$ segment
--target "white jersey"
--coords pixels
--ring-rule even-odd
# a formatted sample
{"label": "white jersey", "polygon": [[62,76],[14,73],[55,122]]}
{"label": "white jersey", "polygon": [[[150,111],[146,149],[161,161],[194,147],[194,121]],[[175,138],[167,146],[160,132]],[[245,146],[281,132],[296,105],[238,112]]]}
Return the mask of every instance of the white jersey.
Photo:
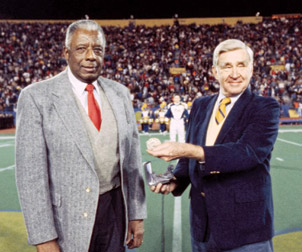
{"label": "white jersey", "polygon": [[158,113],[158,117],[161,118],[165,118],[166,111],[165,113],[165,111],[161,111]]}
{"label": "white jersey", "polygon": [[179,120],[184,118],[185,116],[184,114],[186,109],[184,105],[181,103],[177,104],[171,104],[170,108],[169,108],[171,112],[172,116],[170,117],[176,120]]}
{"label": "white jersey", "polygon": [[171,104],[166,114],[166,117],[171,118],[170,123],[170,141],[174,142],[176,141],[176,137],[178,134],[178,141],[181,142],[185,142],[185,123],[184,119],[188,119],[188,113],[186,107],[183,103],[178,103],[180,104]]}
{"label": "white jersey", "polygon": [[142,115],[144,119],[148,119],[149,117],[149,111],[148,110],[144,110],[143,112],[142,110]]}

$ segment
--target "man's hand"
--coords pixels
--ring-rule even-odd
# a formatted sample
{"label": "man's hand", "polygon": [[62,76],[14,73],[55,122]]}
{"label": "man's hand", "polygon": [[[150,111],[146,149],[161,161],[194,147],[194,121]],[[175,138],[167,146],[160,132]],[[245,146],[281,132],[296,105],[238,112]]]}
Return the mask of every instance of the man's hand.
{"label": "man's hand", "polygon": [[143,242],[144,229],[144,225],[143,220],[133,220],[128,222],[128,230],[127,234],[126,243],[129,249],[137,248],[141,246]]}
{"label": "man's hand", "polygon": [[60,249],[56,240],[51,240],[53,241],[50,241],[36,245],[37,251],[38,252],[60,252]]}
{"label": "man's hand", "polygon": [[168,194],[174,191],[177,186],[177,183],[173,181],[172,181],[167,184],[162,184],[160,183],[155,186],[150,186],[150,190],[155,193]]}
{"label": "man's hand", "polygon": [[172,142],[165,142],[150,150],[146,150],[150,155],[163,159],[163,160],[168,162],[179,158],[190,158],[195,159],[199,161],[204,161],[204,152],[202,147],[200,146],[186,143]]}

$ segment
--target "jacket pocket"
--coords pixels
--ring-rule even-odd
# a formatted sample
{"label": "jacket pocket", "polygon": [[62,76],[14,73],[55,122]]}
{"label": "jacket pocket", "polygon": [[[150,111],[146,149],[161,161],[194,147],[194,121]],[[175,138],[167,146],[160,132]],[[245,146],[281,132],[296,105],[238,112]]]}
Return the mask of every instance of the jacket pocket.
{"label": "jacket pocket", "polygon": [[240,239],[244,239],[244,237],[261,232],[261,230],[267,229],[271,223],[272,215],[272,210],[270,206],[271,195],[270,186],[265,184],[258,184],[254,185],[244,186],[243,185],[242,190],[236,191],[235,196],[235,210],[234,214],[235,218],[237,234]]}
{"label": "jacket pocket", "polygon": [[269,192],[265,192],[266,190],[262,187],[260,188],[255,188],[248,190],[243,190],[236,192],[235,197],[235,201],[239,203],[243,203],[259,201],[264,200],[266,195]]}

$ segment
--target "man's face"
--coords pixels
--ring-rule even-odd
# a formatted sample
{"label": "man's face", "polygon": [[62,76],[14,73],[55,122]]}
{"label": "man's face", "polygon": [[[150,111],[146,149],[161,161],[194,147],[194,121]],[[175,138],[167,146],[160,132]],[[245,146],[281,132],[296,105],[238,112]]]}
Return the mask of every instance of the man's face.
{"label": "man's face", "polygon": [[173,99],[174,104],[179,104],[180,102],[180,96],[174,96]]}
{"label": "man's face", "polygon": [[104,49],[102,46],[101,36],[99,35],[98,31],[94,31],[82,29],[77,29],[74,33],[71,39],[70,48],[64,48],[64,55],[72,72],[76,78],[85,83],[90,83],[96,80],[99,76],[101,71],[104,55]]}
{"label": "man's face", "polygon": [[220,53],[218,60],[218,66],[212,68],[215,77],[220,84],[220,88],[225,96],[230,97],[235,96],[239,94],[245,90],[248,86],[253,72],[247,52],[243,49],[236,49],[236,50]]}

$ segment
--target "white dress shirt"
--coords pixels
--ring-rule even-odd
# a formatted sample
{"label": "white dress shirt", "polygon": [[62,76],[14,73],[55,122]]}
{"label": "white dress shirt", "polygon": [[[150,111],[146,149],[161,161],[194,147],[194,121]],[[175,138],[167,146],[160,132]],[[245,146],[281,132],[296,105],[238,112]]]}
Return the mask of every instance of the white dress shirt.
{"label": "white dress shirt", "polygon": [[[87,99],[88,93],[85,89],[88,83],[85,83],[77,79],[71,71],[68,65],[67,69],[68,77],[72,85],[72,89],[74,93],[79,100],[87,114],[88,114],[88,103]],[[102,109],[100,96],[99,85],[97,81],[97,80],[92,83],[91,83],[95,88],[93,92],[95,100],[96,100],[102,113]]]}

